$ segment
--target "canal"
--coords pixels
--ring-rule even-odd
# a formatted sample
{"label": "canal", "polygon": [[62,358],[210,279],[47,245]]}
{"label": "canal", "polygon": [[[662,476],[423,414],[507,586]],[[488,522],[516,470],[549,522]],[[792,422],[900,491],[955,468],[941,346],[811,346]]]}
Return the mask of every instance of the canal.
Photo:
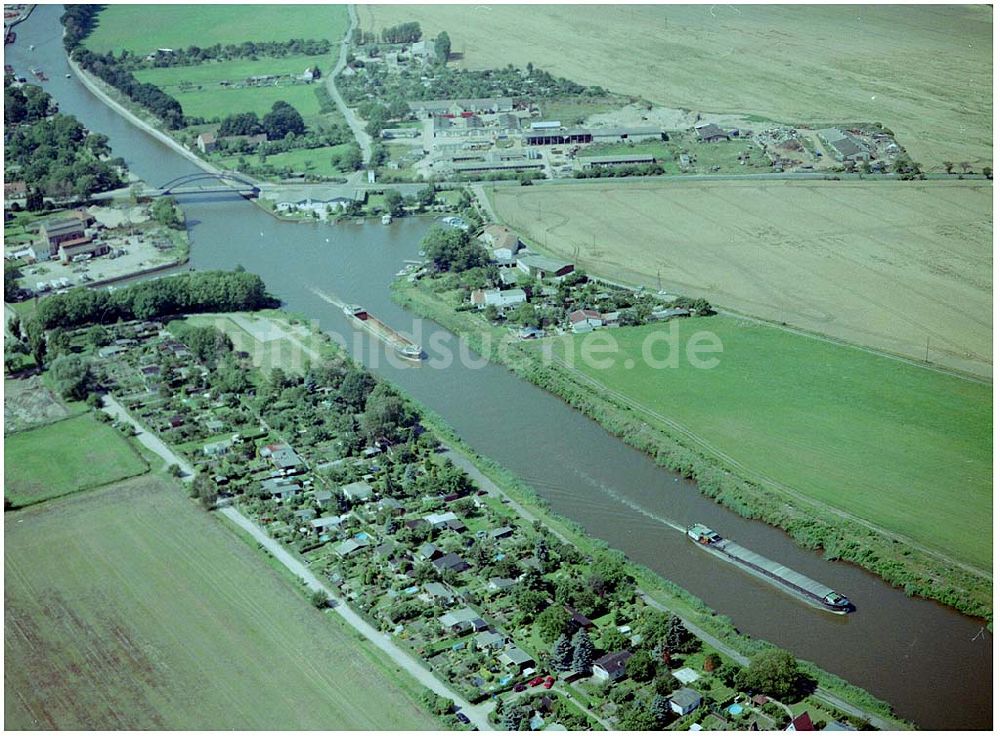
{"label": "canal", "polygon": [[[432,322],[418,319],[392,302],[388,286],[406,259],[418,258],[419,240],[431,222],[423,218],[380,224],[283,224],[239,197],[183,200],[192,240],[192,266],[202,269],[243,267],[262,276],[270,289],[291,310],[310,316],[327,332],[354,336],[345,316],[324,296],[361,304],[394,327],[414,334],[420,343],[441,345],[456,356],[449,366],[392,365],[381,351],[363,349],[355,356],[442,416],[472,447],[518,474],[559,512],[634,559],[694,593],[713,608],[730,617],[741,631],[788,649],[892,703],[899,714],[929,729],[988,729],[992,723],[992,635],[982,630],[982,623],[937,604],[908,597],[855,566],[827,561],[801,548],[776,529],[741,518],[699,494],[693,484],[667,472],[558,399],[495,365],[470,366],[460,355],[454,337]],[[69,71],[61,44],[60,6],[41,6],[17,28],[18,42],[7,48],[7,61],[23,76],[31,66],[41,67],[51,78],[44,86],[56,99],[62,111],[75,115],[90,128],[109,136],[114,154],[124,157],[133,172],[154,186],[195,170],[194,165],[102,105]],[[823,613],[699,550],[665,522],[702,522],[744,545],[845,593],[858,607],[849,617]]]}

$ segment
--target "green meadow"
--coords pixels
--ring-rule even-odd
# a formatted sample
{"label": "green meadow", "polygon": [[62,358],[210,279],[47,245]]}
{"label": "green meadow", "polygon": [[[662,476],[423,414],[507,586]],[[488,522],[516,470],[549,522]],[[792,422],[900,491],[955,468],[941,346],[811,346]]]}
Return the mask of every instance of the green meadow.
{"label": "green meadow", "polygon": [[118,431],[98,421],[88,413],[10,435],[5,438],[4,463],[5,498],[18,507],[106,484],[144,472],[148,465]]}
{"label": "green meadow", "polygon": [[[282,100],[296,108],[308,123],[320,114],[320,101],[316,93],[322,82],[312,84],[283,82],[278,85],[234,87],[251,76],[299,74],[312,65],[318,65],[325,74],[331,70],[334,62],[331,56],[300,56],[281,58],[267,58],[255,61],[242,59],[224,62],[209,62],[194,66],[186,66],[141,70],[134,73],[140,82],[154,84],[179,101],[186,115],[211,119],[241,112],[254,112],[261,116],[269,112],[275,101]],[[230,81],[230,86],[222,86],[221,81]]]}
{"label": "green meadow", "polygon": [[[643,342],[664,325],[614,329],[601,335],[616,340],[619,351],[610,355],[613,365],[603,369],[587,365],[579,358],[584,335],[564,336],[562,348],[573,345],[576,369],[624,398],[656,413],[670,432],[668,421],[679,423],[716,451],[755,476],[782,484],[821,502],[985,568],[991,566],[992,470],[992,389],[988,385],[752,322],[719,316],[680,321],[680,358],[678,368],[652,368],[643,358]],[[696,369],[684,357],[685,340],[702,329],[717,335],[723,348],[716,368]],[[667,357],[664,342],[652,349],[653,357]]]}
{"label": "green meadow", "polygon": [[148,53],[156,49],[240,43],[246,41],[264,42],[297,39],[327,39],[336,43],[343,39],[350,24],[347,5],[140,5],[109,5],[99,14],[97,27],[86,40],[85,46],[97,52],[130,50],[139,53]]}

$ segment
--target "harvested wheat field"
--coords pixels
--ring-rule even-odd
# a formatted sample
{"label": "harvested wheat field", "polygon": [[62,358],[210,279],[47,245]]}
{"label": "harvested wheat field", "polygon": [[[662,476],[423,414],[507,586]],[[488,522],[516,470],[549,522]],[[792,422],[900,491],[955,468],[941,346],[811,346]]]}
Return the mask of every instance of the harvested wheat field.
{"label": "harvested wheat field", "polygon": [[545,251],[572,260],[594,274],[709,299],[713,304],[892,353],[923,360],[929,351],[930,362],[986,376],[992,374],[992,185],[984,182],[717,182],[658,182],[496,188],[492,196],[497,215]]}
{"label": "harvested wheat field", "polygon": [[716,113],[739,112],[791,123],[881,122],[893,130],[915,160],[931,170],[941,170],[943,161],[969,162],[979,168],[992,162],[992,9],[987,6],[735,6],[722,5],[654,6],[569,5],[359,6],[360,26],[370,30],[416,19],[429,39],[443,29],[449,33],[458,64],[475,69],[532,64],[583,84],[597,84],[617,93],[640,96],[656,104]]}

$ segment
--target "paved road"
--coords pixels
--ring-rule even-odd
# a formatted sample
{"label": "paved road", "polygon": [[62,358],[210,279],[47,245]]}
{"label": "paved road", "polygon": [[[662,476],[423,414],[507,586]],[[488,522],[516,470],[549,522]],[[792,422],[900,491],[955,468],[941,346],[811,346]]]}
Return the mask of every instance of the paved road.
{"label": "paved road", "polygon": [[488,702],[475,707],[440,681],[415,658],[394,644],[388,635],[381,633],[352,610],[322,582],[312,572],[307,566],[271,538],[257,525],[233,507],[225,507],[218,511],[247,532],[280,562],[294,574],[304,580],[310,591],[323,591],[335,604],[334,610],[351,626],[391,658],[394,663],[414,677],[419,682],[439,695],[452,699],[480,730],[494,730],[487,717],[493,705]]}
{"label": "paved road", "polygon": [[358,24],[356,10],[353,5],[348,5],[351,23],[346,35],[341,44],[340,56],[334,70],[327,76],[326,83],[328,91],[351,129],[361,149],[363,160],[367,165],[371,158],[372,140],[355,114],[347,105],[336,86],[336,77],[345,67],[353,33]]}
{"label": "paved road", "polygon": [[[876,714],[868,712],[842,700],[838,697],[823,688],[817,688],[813,696],[834,707],[854,716],[868,719],[870,723],[880,730],[895,730],[895,725]],[[711,646],[729,657],[742,666],[748,666],[749,658],[735,650],[724,642],[690,621],[680,617],[683,624],[691,633]],[[647,604],[661,611],[669,611],[666,607],[651,597],[645,592],[640,590],[639,593]]]}
{"label": "paved road", "polygon": [[193,481],[195,473],[194,468],[183,458],[178,455],[157,437],[148,431],[111,395],[104,395],[102,410],[114,418],[131,424],[136,430],[136,437],[140,443],[162,458],[167,465],[175,464],[179,466],[184,474],[181,479],[187,482]]}

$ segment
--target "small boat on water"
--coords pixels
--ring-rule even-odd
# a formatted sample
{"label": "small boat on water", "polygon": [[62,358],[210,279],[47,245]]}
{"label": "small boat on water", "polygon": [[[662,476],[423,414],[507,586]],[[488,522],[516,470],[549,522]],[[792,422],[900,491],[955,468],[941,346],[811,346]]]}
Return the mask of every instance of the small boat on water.
{"label": "small boat on water", "polygon": [[399,356],[407,360],[418,362],[424,359],[425,355],[421,347],[392,328],[367,311],[364,307],[358,305],[346,304],[342,308],[344,314],[353,319],[379,339],[391,346]]}
{"label": "small boat on water", "polygon": [[746,571],[775,585],[817,607],[839,614],[845,614],[855,609],[849,599],[825,585],[747,549],[725,538],[705,525],[695,524],[687,529],[687,536],[705,550],[742,568]]}
{"label": "small boat on water", "polygon": [[384,214],[381,218],[381,222],[383,225],[387,225],[391,224],[392,220],[392,216],[389,214]]}

